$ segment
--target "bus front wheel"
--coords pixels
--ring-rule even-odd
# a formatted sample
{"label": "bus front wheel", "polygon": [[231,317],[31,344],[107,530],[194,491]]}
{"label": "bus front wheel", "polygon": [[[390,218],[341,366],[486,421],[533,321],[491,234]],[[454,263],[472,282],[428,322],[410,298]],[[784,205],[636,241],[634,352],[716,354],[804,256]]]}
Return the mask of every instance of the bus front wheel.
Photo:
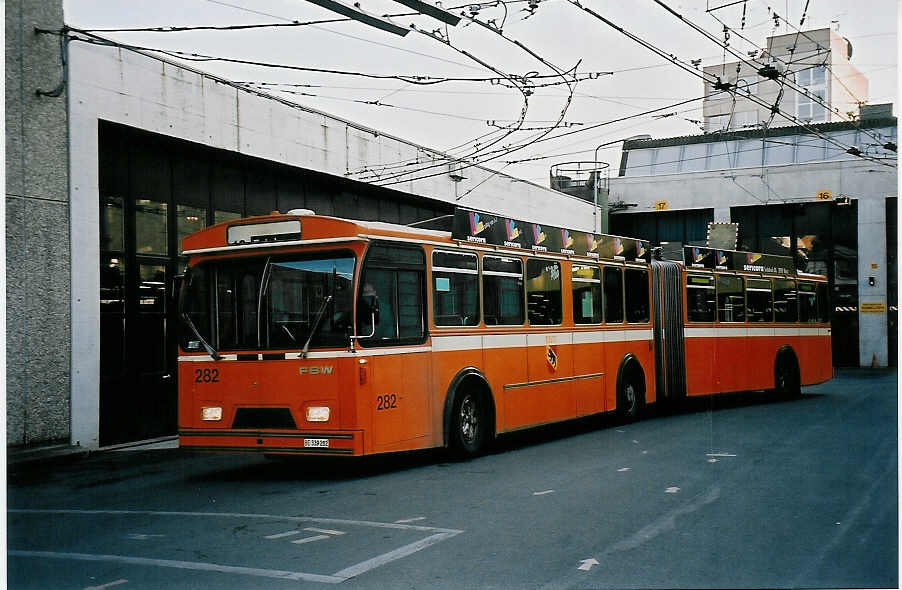
{"label": "bus front wheel", "polygon": [[452,411],[452,418],[450,438],[451,446],[456,455],[464,458],[476,456],[485,449],[488,437],[488,416],[487,405],[483,396],[477,391],[471,390],[461,391],[456,397]]}

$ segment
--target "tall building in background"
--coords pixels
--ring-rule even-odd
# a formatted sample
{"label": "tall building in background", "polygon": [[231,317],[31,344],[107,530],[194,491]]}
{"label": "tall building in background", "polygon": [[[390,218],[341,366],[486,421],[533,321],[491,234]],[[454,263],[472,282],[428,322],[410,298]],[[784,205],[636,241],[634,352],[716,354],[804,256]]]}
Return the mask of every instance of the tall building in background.
{"label": "tall building in background", "polygon": [[[720,78],[721,83],[736,86],[740,93],[716,92],[713,83],[706,83],[703,107],[704,129],[708,132],[758,127],[770,123],[770,127],[795,124],[778,114],[771,119],[771,110],[742,95],[745,90],[760,98],[764,105],[778,104],[780,109],[802,121],[816,123],[843,121],[858,118],[860,105],[868,101],[868,80],[851,62],[853,51],[852,43],[832,29],[825,28],[768,37],[766,48],[749,53],[749,59],[743,62],[738,61],[704,67],[705,73]],[[790,84],[807,89],[808,95],[790,89]]]}

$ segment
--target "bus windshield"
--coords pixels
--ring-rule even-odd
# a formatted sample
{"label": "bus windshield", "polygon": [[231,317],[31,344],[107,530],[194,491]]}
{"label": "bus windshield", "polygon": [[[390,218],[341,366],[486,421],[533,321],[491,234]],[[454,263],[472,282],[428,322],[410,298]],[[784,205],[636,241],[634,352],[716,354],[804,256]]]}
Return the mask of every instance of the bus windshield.
{"label": "bus windshield", "polygon": [[311,348],[345,346],[348,342],[352,313],[352,291],[355,257],[349,252],[318,252],[313,255],[285,255],[223,260],[201,263],[190,268],[186,277],[180,303],[183,321],[181,340],[182,348],[187,351],[201,351],[210,347],[216,351],[255,350],[302,350],[308,342]]}

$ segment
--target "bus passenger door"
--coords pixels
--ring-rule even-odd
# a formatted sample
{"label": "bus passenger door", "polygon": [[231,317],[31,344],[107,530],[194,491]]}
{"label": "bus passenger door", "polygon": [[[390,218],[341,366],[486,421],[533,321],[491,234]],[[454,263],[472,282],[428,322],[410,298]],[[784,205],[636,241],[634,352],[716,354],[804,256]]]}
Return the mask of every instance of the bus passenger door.
{"label": "bus passenger door", "polygon": [[372,381],[370,408],[373,430],[373,448],[376,452],[412,449],[428,446],[428,433],[432,430],[429,391],[431,365],[426,343],[425,310],[425,256],[420,248],[375,244],[370,248],[365,261],[357,307],[357,334],[366,336],[372,332],[372,336],[361,338],[361,357],[366,357]]}

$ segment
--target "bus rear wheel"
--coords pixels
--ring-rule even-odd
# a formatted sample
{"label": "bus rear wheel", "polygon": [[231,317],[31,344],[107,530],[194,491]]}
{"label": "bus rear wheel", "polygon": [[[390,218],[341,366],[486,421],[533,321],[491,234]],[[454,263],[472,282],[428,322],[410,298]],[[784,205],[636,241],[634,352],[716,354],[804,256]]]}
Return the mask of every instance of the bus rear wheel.
{"label": "bus rear wheel", "polygon": [[486,449],[488,437],[488,417],[487,404],[479,391],[467,390],[462,392],[456,397],[452,412],[450,442],[453,453],[462,458],[474,457]]}
{"label": "bus rear wheel", "polygon": [[638,419],[643,403],[644,392],[639,381],[638,371],[634,369],[628,370],[625,368],[618,387],[617,396],[617,414],[623,422],[633,422]]}
{"label": "bus rear wheel", "polygon": [[777,395],[784,398],[790,398],[799,397],[801,393],[800,378],[798,366],[792,357],[788,355],[783,355],[777,359],[775,367],[775,382],[774,390]]}

